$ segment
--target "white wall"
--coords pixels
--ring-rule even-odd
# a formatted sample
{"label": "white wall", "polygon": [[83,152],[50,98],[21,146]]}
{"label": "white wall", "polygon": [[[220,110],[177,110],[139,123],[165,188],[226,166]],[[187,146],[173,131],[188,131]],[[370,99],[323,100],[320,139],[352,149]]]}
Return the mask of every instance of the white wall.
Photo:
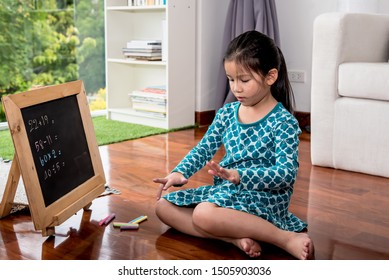
{"label": "white wall", "polygon": [[216,93],[216,85],[220,68],[220,64],[224,55],[222,52],[223,49],[222,44],[227,12],[230,1],[224,0],[200,0],[196,1],[197,8],[196,45],[196,103],[195,108],[197,112],[210,111],[215,109],[215,105],[213,101],[213,97]]}
{"label": "white wall", "polygon": [[[338,8],[338,4],[337,0],[328,0],[324,1],[320,0],[275,0],[277,8],[278,19],[281,39],[281,46],[288,66],[288,70],[302,70],[306,72],[306,79],[305,83],[292,83],[296,101],[296,110],[303,112],[310,112],[310,101],[311,73],[313,26],[314,19],[320,14],[328,12],[335,12]],[[385,0],[379,0],[379,13],[389,13],[389,1]]]}
{"label": "white wall", "polygon": [[[287,64],[289,70],[300,70],[305,71],[306,76],[305,83],[291,83],[295,94],[296,104],[296,110],[302,112],[310,112],[311,64],[313,29],[313,24],[314,20],[319,14],[337,11],[338,5],[338,0],[275,0],[276,4],[280,32],[281,44],[281,48],[284,54]],[[211,97],[215,94],[215,89],[217,78],[219,71],[217,62],[222,58],[221,47],[223,33],[227,10],[230,1],[226,0],[197,0],[197,14],[198,20],[197,31],[196,86],[196,111],[200,112],[216,109]],[[389,13],[389,0],[379,0],[379,13]]]}
{"label": "white wall", "polygon": [[289,71],[294,70],[301,70],[305,72],[305,83],[292,83],[296,102],[296,111],[306,112],[310,111],[311,60],[312,50],[313,26],[314,19],[320,14],[337,10],[337,0],[328,0],[324,1],[320,0],[275,0],[277,9],[281,43],[281,48],[284,54],[287,65]]}

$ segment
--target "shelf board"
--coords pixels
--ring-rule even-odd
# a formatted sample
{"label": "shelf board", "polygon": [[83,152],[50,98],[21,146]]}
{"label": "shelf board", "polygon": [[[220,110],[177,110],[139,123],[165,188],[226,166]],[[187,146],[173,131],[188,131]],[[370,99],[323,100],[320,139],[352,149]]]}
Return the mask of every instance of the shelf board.
{"label": "shelf board", "polygon": [[137,65],[141,65],[166,66],[166,61],[145,61],[139,60],[121,59],[114,59],[110,58],[112,59],[107,59],[108,62],[119,63]]}
{"label": "shelf board", "polygon": [[133,12],[152,11],[164,11],[166,10],[166,6],[165,5],[162,5],[158,6],[113,6],[107,7],[107,10],[112,11],[118,11]]}
{"label": "shelf board", "polygon": [[135,110],[131,108],[111,108],[107,110],[112,113],[119,113],[124,115],[140,117],[144,117],[157,120],[166,121],[166,118],[158,117],[154,116],[150,114],[140,112]]}
{"label": "shelf board", "polygon": [[168,122],[167,118],[161,118],[152,116],[150,115],[140,113],[142,112],[137,112],[130,108],[110,108],[112,109],[107,109],[107,117],[112,120],[128,122],[129,123],[135,123],[148,126],[157,127],[165,129],[168,129]]}

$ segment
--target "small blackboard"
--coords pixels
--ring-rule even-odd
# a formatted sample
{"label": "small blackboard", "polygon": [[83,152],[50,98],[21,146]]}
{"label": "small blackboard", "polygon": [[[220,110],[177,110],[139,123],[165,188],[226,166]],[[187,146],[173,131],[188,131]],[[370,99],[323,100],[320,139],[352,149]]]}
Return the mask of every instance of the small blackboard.
{"label": "small blackboard", "polygon": [[63,98],[24,108],[21,111],[37,173],[46,207],[94,176],[94,172],[77,100],[76,95],[72,95]]}
{"label": "small blackboard", "polygon": [[[3,98],[3,102],[15,149],[15,155],[14,162],[18,162],[18,168],[23,179],[33,221],[36,229],[42,229],[45,235],[72,215],[89,204],[104,191],[105,179],[104,173],[88,105],[82,81],[76,81],[59,85],[40,88],[26,92],[7,96]],[[9,179],[15,175],[20,176],[18,172],[12,171],[16,174],[9,174]],[[7,195],[6,203],[10,203],[11,195]],[[7,192],[14,193],[13,189]]]}

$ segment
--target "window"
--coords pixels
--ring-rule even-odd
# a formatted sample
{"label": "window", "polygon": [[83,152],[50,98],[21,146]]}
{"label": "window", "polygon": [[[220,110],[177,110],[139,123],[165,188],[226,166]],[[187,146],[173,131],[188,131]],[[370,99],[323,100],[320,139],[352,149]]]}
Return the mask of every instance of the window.
{"label": "window", "polygon": [[[26,91],[35,86],[59,84],[79,79],[83,80],[90,104],[91,109],[105,109],[105,89],[104,34],[104,0],[1,0],[0,5],[0,62],[0,96]],[[0,121],[5,121],[3,109],[1,107]]]}

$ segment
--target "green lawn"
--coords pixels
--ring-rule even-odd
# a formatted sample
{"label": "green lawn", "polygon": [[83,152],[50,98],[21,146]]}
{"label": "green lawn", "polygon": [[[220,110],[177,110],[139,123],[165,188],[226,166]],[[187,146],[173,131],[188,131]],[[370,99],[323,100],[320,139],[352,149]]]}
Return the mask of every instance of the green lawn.
{"label": "green lawn", "polygon": [[[117,121],[107,120],[105,116],[98,117],[94,117],[93,120],[96,136],[97,141],[99,146],[122,141],[127,140],[139,138],[151,135],[159,134],[168,132],[168,130],[164,129],[145,126],[140,125],[121,122]],[[9,130],[0,131],[0,158],[7,159],[12,159],[14,154],[14,148]]]}

